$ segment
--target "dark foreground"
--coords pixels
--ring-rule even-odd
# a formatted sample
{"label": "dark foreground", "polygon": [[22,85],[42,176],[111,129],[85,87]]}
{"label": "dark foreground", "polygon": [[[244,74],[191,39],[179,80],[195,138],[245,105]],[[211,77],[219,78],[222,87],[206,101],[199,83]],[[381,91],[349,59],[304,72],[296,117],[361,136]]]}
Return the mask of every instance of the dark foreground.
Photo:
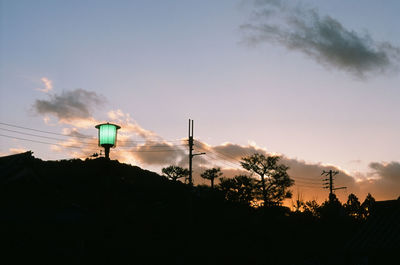
{"label": "dark foreground", "polygon": [[90,160],[44,161],[33,158],[29,152],[18,155],[0,158],[0,202],[1,264],[91,264],[95,265],[110,264],[238,264],[242,265],[259,264],[398,264],[398,254],[400,250],[400,209],[398,200],[382,203],[367,220],[356,220],[338,211],[332,211],[320,216],[292,211],[284,207],[256,209],[226,201],[221,193],[205,187],[191,188],[179,182],[172,182],[155,173],[131,166],[103,159]]}

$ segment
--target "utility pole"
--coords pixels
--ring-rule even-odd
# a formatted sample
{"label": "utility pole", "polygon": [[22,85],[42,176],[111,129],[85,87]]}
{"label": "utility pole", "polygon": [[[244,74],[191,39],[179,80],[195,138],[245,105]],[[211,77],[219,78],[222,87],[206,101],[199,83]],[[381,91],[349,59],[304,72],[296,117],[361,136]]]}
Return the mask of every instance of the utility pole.
{"label": "utility pole", "polygon": [[189,120],[189,156],[189,185],[193,186],[192,175],[192,163],[193,153],[192,155],[193,149],[193,139],[194,121],[190,119]]}
{"label": "utility pole", "polygon": [[192,167],[192,160],[194,156],[206,154],[204,153],[193,154],[193,149],[194,141],[193,137],[194,127],[194,121],[190,119],[189,120],[189,128],[188,132],[189,142],[189,185],[192,186],[193,186],[193,182],[192,173],[193,172]]}
{"label": "utility pole", "polygon": [[329,181],[329,183],[327,182],[323,183],[327,186],[324,186],[324,188],[329,188],[330,192],[329,193],[329,202],[332,202],[333,200],[333,195],[335,190],[344,189],[348,188],[346,187],[342,187],[334,188],[333,179],[333,177],[339,173],[338,171],[334,171],[332,170],[326,171],[324,170],[321,175],[329,176],[329,178],[323,180],[325,181]]}

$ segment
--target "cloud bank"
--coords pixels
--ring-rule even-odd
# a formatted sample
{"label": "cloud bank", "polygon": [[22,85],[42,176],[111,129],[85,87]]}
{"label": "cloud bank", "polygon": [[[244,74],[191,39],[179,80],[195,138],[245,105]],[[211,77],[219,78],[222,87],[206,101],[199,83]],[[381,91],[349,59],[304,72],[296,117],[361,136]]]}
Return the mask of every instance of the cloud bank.
{"label": "cloud bank", "polygon": [[[81,130],[87,128],[92,128],[97,124],[105,122],[94,118],[91,111],[94,107],[93,104],[99,104],[103,103],[102,96],[92,92],[80,89],[64,92],[60,95],[54,95],[50,96],[50,100],[36,100],[34,106],[35,111],[42,115],[52,114],[57,118],[59,123],[68,124],[74,126],[73,128],[63,128],[63,134],[69,137],[63,141],[59,141],[51,147],[53,151],[68,153],[70,156],[78,158],[87,158],[95,153],[99,153],[102,148],[98,147],[97,138],[84,134]],[[127,163],[145,165],[161,165],[176,164],[183,159],[185,152],[180,142],[172,143],[166,141],[160,136],[149,130],[145,129],[132,119],[130,115],[118,109],[107,112],[108,120],[121,126],[121,128],[118,132],[118,152],[112,152],[111,157]]]}
{"label": "cloud bank", "polygon": [[[295,184],[292,188],[295,194],[300,193],[304,200],[316,200],[321,202],[327,199],[329,191],[323,188],[326,176],[321,176],[321,172],[332,170],[340,172],[334,179],[334,187],[348,187],[344,190],[338,190],[336,194],[342,202],[346,202],[348,194],[355,193],[362,201],[369,192],[379,200],[397,198],[400,194],[400,162],[382,163],[378,163],[374,162],[369,165],[371,172],[364,174],[363,179],[356,181],[352,174],[334,165],[328,165],[320,163],[311,163],[298,159],[281,155],[280,163],[289,166],[288,174],[295,180]],[[210,146],[203,142],[198,142],[195,146],[200,151],[204,151],[209,154],[208,158],[202,161],[198,161],[194,160],[195,176],[196,183],[208,183],[199,178],[199,174],[206,169],[217,165],[221,166],[225,176],[230,177],[241,174],[250,174],[240,167],[240,161],[242,157],[257,153],[261,153],[265,155],[279,155],[268,151],[255,145],[250,145],[244,146],[231,143],[226,143],[214,146]],[[217,160],[225,160],[224,164],[218,164]]]}
{"label": "cloud bank", "polygon": [[[53,115],[58,119],[60,123],[66,123],[68,124],[72,122],[76,123],[80,120],[86,120],[90,119],[93,120],[92,115],[92,111],[95,107],[104,103],[105,101],[103,97],[93,92],[82,89],[76,89],[71,91],[65,91],[59,94],[53,94],[49,95],[49,99],[45,100],[36,100],[33,105],[33,108],[35,112],[41,115]],[[80,125],[84,126],[84,122]]]}
{"label": "cloud bank", "polygon": [[278,0],[258,0],[255,5],[254,20],[251,22],[241,26],[241,28],[246,34],[246,41],[251,44],[273,43],[271,44],[281,45],[289,50],[297,51],[306,55],[315,60],[319,64],[354,74],[359,77],[365,77],[368,73],[379,72],[386,72],[397,68],[400,60],[400,48],[395,46],[388,42],[379,42],[374,40],[368,33],[362,34],[355,32],[344,27],[340,22],[329,16],[321,16],[316,9],[308,8],[298,5],[293,7],[290,1]]}
{"label": "cloud bank", "polygon": [[[347,190],[341,190],[336,193],[343,203],[349,193],[356,193],[362,200],[369,191],[378,199],[391,199],[399,197],[400,183],[400,162],[394,162],[387,163],[381,162],[374,162],[369,165],[371,172],[359,176],[357,181],[346,171],[334,165],[326,165],[319,163],[309,163],[302,160],[281,155],[280,163],[289,166],[288,174],[296,181],[292,191],[302,194],[305,200],[317,199],[320,203],[327,198],[328,192],[322,188],[324,178],[320,173],[331,169],[339,172],[335,181],[336,187],[346,186]],[[129,114],[119,110],[110,110],[107,114],[109,121],[119,124],[122,128],[118,131],[118,152],[111,152],[111,158],[123,162],[141,166],[162,167],[170,165],[188,166],[187,147],[187,139],[168,141],[156,133],[146,129],[139,125]],[[92,110],[94,105],[103,103],[102,95],[79,89],[48,96],[50,100],[35,100],[34,109],[41,115],[53,114],[62,123],[73,125],[73,128],[64,128],[63,134],[69,137],[64,141],[60,141],[51,147],[54,151],[68,153],[71,157],[84,158],[90,157],[93,153],[98,152],[101,148],[97,146],[97,138],[82,132],[80,124],[88,124],[92,129],[94,125],[103,122],[93,118]],[[194,180],[196,184],[208,184],[208,182],[200,178],[200,174],[207,169],[214,167],[221,167],[225,177],[233,177],[237,175],[250,173],[241,168],[240,161],[243,157],[256,153],[261,153],[265,155],[279,155],[268,151],[254,144],[244,146],[232,143],[225,143],[218,145],[212,145],[196,140],[194,145],[195,153],[205,152],[206,155],[196,156],[193,160]]]}
{"label": "cloud bank", "polygon": [[382,199],[394,199],[400,196],[400,162],[393,161],[388,163],[382,162],[373,162],[368,165],[371,170],[359,184],[362,190],[364,190]]}

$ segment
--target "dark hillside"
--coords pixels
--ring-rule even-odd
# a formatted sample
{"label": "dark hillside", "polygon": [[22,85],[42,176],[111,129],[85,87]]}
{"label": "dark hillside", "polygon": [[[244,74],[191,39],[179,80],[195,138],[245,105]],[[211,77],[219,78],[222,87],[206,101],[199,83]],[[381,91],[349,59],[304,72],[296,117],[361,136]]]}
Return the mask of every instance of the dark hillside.
{"label": "dark hillside", "polygon": [[[368,256],[368,249],[362,249],[355,255],[347,242],[357,242],[365,233],[361,224],[343,216],[342,212],[325,219],[301,213],[294,213],[283,207],[253,209],[247,206],[225,201],[221,192],[202,186],[192,188],[180,182],[170,181],[155,173],[133,166],[101,158],[92,160],[81,160],[43,161],[32,156],[31,152],[0,158],[0,218],[1,248],[4,252],[2,264],[136,264],[327,264],[354,264]],[[388,255],[396,253],[389,245]],[[367,231],[374,231],[370,224]],[[395,234],[393,243],[399,238]]]}

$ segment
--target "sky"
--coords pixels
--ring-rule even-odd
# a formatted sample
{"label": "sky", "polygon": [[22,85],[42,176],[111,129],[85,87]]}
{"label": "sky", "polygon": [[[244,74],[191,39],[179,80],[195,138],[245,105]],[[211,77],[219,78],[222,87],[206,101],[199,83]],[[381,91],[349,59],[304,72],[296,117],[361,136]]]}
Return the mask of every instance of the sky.
{"label": "sky", "polygon": [[187,167],[187,134],[188,118],[195,121],[194,136],[197,141],[196,152],[208,153],[194,158],[195,182],[203,183],[198,176],[205,168],[220,166],[227,176],[243,173],[240,169],[240,158],[256,152],[282,155],[281,161],[290,167],[289,172],[296,182],[293,191],[307,199],[325,200],[328,192],[321,188],[321,171],[332,169],[340,171],[335,180],[336,187],[348,186],[336,193],[343,202],[348,194],[355,193],[362,200],[369,191],[378,199],[396,199],[400,194],[400,103],[400,29],[400,2],[396,0],[374,1],[339,0],[335,1],[234,0],[106,1],[57,1],[0,0],[0,155],[6,155],[32,149],[36,157],[46,160],[86,158],[100,149],[96,144],[96,124],[109,121],[121,125],[117,148],[111,151],[111,158],[159,172],[170,163]]}

